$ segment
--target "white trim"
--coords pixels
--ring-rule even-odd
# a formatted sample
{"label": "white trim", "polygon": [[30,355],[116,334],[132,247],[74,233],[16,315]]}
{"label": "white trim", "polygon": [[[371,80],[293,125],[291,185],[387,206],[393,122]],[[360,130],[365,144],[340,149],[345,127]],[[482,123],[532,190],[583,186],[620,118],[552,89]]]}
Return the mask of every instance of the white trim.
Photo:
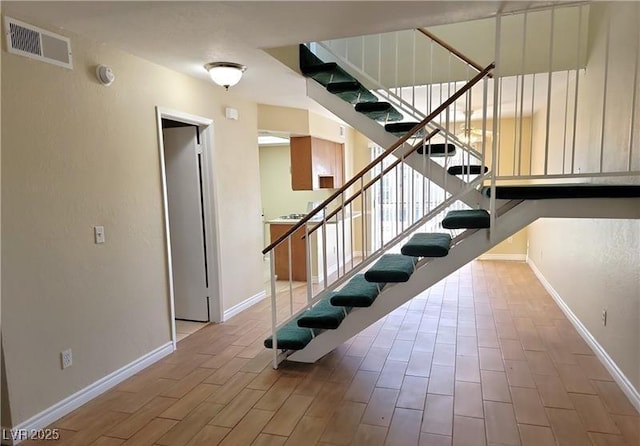
{"label": "white trim", "polygon": [[586,328],[540,271],[534,261],[529,258],[527,262],[530,267],[541,283],[563,312],[583,339],[591,348],[604,366],[608,371],[635,408],[640,412],[640,392],[633,385],[616,364],[606,351]]}
{"label": "white trim", "polygon": [[162,117],[198,126],[201,132],[201,140],[203,148],[203,171],[205,192],[205,214],[212,217],[205,220],[205,230],[208,242],[207,259],[209,267],[209,289],[211,293],[210,299],[213,303],[209,310],[209,319],[213,322],[220,322],[224,320],[222,300],[222,292],[219,244],[220,239],[217,222],[218,211],[217,204],[214,194],[217,189],[215,185],[216,174],[212,170],[211,158],[213,154],[213,120],[156,105],[156,113],[158,144],[160,163],[163,206],[163,215],[165,230],[165,248],[167,255],[167,267],[170,307],[170,318],[172,337],[175,350],[177,341],[175,325],[175,311],[172,258],[168,209],[168,201],[164,152],[164,144],[162,130]]}
{"label": "white trim", "polygon": [[[157,361],[172,353],[174,350],[173,342],[168,342],[119,369],[104,377],[46,409],[38,414],[15,426],[11,430],[16,431],[21,430],[28,431],[42,429],[113,387]],[[19,444],[22,440],[17,440],[12,444]],[[6,444],[4,440],[2,444]]]}
{"label": "white trim", "polygon": [[267,297],[266,291],[264,290],[260,292],[235,305],[224,312],[223,321],[226,321],[244,310],[256,304],[261,301]]}
{"label": "white trim", "polygon": [[489,253],[487,254],[483,254],[477,258],[478,260],[487,261],[511,261],[526,262],[527,258],[526,254],[493,254]]}

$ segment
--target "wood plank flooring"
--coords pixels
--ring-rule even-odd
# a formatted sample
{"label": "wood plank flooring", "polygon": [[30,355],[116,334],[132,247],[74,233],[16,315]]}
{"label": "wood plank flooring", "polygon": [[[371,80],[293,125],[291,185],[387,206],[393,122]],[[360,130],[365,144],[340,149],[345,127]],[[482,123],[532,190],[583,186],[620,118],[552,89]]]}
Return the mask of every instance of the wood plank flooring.
{"label": "wood plank flooring", "polygon": [[[177,351],[51,425],[60,429],[61,440],[45,444],[76,445],[158,445],[169,446],[318,445],[461,446],[504,445],[541,446],[640,445],[640,416],[524,263],[475,261],[399,308],[314,364],[283,363],[278,370],[271,369],[271,353],[261,346],[271,324],[268,299],[222,324],[208,326],[179,342]],[[298,304],[303,300],[304,288],[299,286]]]}

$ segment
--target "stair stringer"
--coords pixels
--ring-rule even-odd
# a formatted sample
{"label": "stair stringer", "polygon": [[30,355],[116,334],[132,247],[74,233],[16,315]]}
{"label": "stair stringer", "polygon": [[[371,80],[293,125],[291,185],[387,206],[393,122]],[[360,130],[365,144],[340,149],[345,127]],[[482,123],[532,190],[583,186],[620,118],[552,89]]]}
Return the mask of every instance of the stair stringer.
{"label": "stair stringer", "polygon": [[290,355],[287,360],[312,364],[340,345],[411,299],[487,251],[494,246],[540,218],[593,218],[640,219],[640,198],[610,199],[555,199],[522,201],[498,217],[491,238],[488,229],[478,230],[462,240],[453,247],[448,256],[430,260],[416,270],[408,282],[388,285],[376,299],[371,307],[354,309],[336,330],[327,330],[318,335],[302,350],[297,351]]}
{"label": "stair stringer", "polygon": [[[364,115],[355,111],[352,105],[344,101],[338,97],[326,91],[324,87],[312,79],[307,79],[307,95],[351,126],[382,147],[389,147],[398,141],[397,137],[385,131],[383,126]],[[457,195],[467,187],[467,183],[455,176],[449,175],[442,166],[425,156],[414,153],[405,159],[406,164],[418,172],[423,174],[437,185],[453,195]],[[476,190],[471,190],[460,199],[472,208],[482,207],[489,208],[489,199]],[[392,154],[398,158],[412,148],[409,144],[403,144]]]}

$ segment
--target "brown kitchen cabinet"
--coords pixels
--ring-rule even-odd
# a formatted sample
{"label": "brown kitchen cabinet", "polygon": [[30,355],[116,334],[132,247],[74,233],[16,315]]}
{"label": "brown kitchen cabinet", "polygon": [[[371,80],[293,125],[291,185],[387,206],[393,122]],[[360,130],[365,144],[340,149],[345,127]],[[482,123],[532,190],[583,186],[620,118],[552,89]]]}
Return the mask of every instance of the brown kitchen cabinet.
{"label": "brown kitchen cabinet", "polygon": [[291,172],[292,184],[292,190],[306,190],[333,189],[341,187],[344,183],[344,144],[338,143],[310,136],[290,137]]}
{"label": "brown kitchen cabinet", "polygon": [[[291,245],[291,280],[296,281],[306,281],[307,277],[306,268],[306,249],[303,237],[305,233],[305,227],[303,226],[294,232],[290,239]],[[279,280],[289,280],[289,251],[288,242],[285,241],[275,248],[275,273]],[[276,240],[292,228],[293,224],[270,224],[270,232],[271,242]]]}

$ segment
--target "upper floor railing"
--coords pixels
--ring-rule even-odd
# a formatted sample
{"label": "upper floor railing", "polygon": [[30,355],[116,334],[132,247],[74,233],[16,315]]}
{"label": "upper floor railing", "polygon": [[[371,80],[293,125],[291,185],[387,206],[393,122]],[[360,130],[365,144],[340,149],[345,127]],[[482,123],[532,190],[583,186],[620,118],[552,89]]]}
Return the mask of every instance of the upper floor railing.
{"label": "upper floor railing", "polygon": [[517,14],[498,16],[495,20],[496,85],[494,91],[493,129],[496,149],[495,181],[602,181],[603,177],[637,177],[640,173],[638,105],[640,37],[638,30],[640,7],[636,1],[628,4],[618,2],[584,4],[568,6],[559,5]]}

